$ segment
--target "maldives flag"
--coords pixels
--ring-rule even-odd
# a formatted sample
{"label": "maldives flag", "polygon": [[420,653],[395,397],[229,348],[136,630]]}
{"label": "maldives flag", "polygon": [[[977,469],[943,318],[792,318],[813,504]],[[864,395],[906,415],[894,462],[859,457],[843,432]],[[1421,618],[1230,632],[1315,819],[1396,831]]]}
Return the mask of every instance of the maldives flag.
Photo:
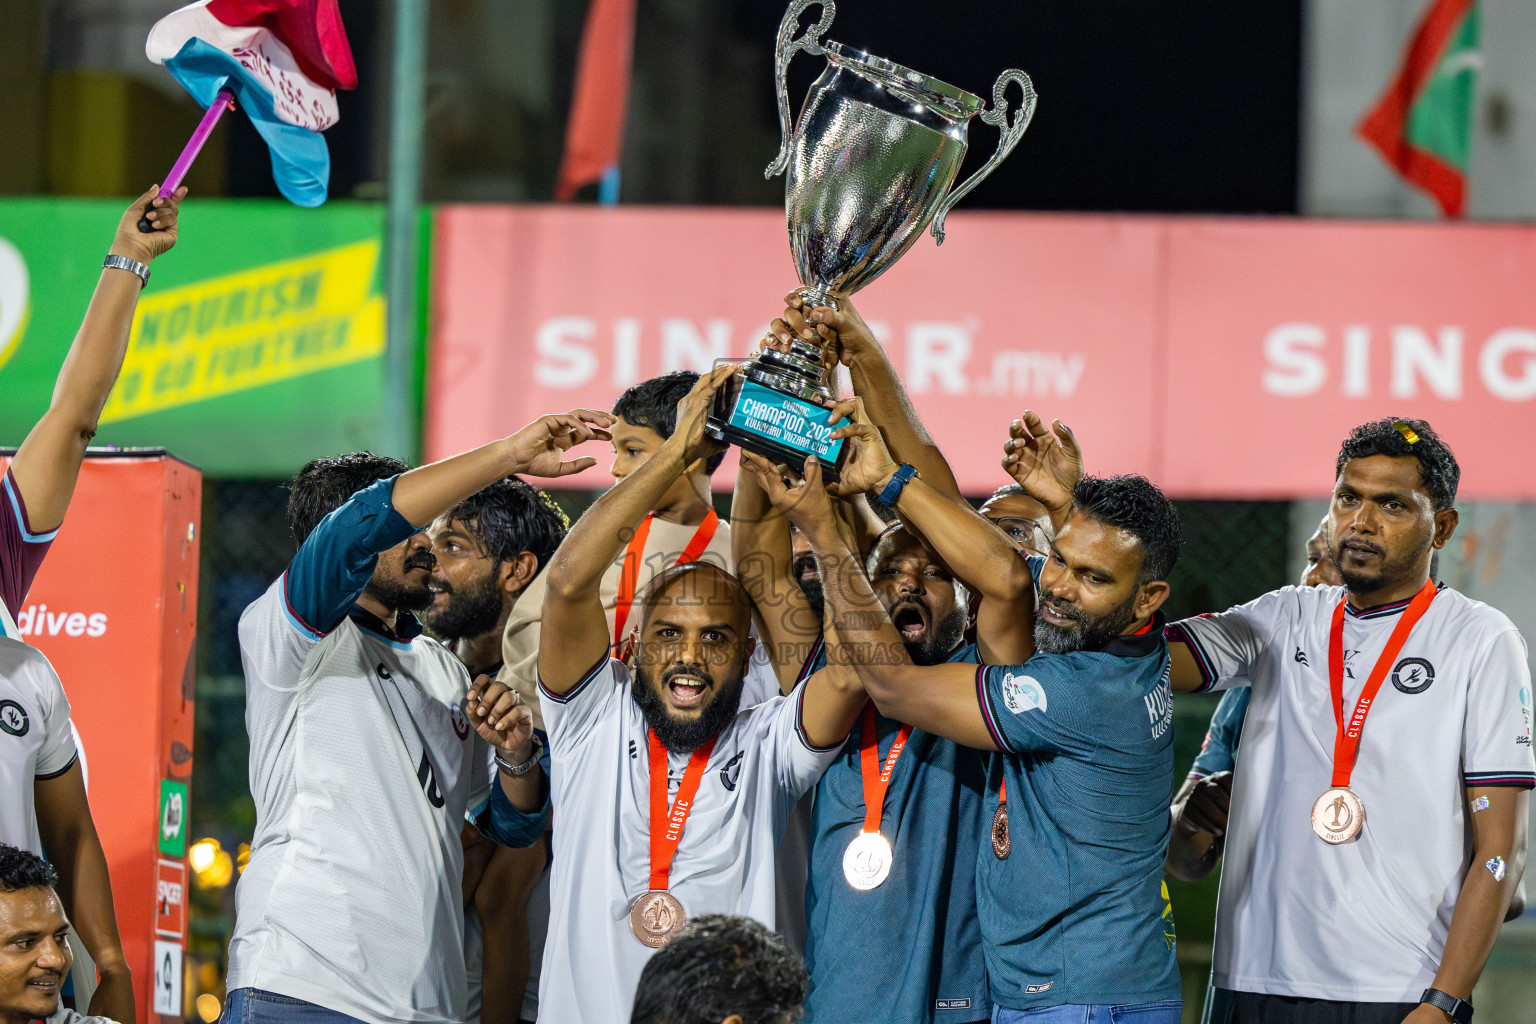
{"label": "maldives flag", "polygon": [[1386,162],[1410,182],[1432,195],[1446,216],[1459,217],[1465,213],[1468,168],[1472,140],[1474,104],[1481,59],[1479,47],[1480,11],[1477,0],[1432,0],[1405,53],[1397,76],[1357,129],[1357,134],[1380,152]]}
{"label": "maldives flag", "polygon": [[328,149],[320,132],[337,122],[336,88],[354,89],[358,79],[336,0],[201,0],[169,14],[152,27],[145,49],[150,60],[164,65],[184,88],[206,109],[227,86],[268,145],[277,187],[293,204],[318,207],[326,199],[330,165]]}

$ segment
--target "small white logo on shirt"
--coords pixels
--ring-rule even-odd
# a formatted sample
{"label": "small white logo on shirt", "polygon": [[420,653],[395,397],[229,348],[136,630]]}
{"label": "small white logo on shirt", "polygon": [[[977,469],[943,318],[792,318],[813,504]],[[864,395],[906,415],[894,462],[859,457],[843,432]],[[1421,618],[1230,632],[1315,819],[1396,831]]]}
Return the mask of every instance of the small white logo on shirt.
{"label": "small white logo on shirt", "polygon": [[1028,710],[1047,710],[1047,695],[1040,683],[1032,677],[1025,675],[1015,676],[1012,672],[1008,672],[1001,683],[1005,705],[1012,713],[1018,714]]}
{"label": "small white logo on shirt", "polygon": [[1152,738],[1160,738],[1172,724],[1172,703],[1166,674],[1156,687],[1144,696],[1144,701],[1149,718]]}
{"label": "small white logo on shirt", "polygon": [[935,1010],[942,1010],[969,1009],[972,1004],[971,998],[960,998],[956,999],[937,999],[935,1005]]}
{"label": "small white logo on shirt", "polygon": [[1054,981],[1040,984],[1032,984],[1025,987],[1026,994],[1034,994],[1048,991],[1053,985]]}

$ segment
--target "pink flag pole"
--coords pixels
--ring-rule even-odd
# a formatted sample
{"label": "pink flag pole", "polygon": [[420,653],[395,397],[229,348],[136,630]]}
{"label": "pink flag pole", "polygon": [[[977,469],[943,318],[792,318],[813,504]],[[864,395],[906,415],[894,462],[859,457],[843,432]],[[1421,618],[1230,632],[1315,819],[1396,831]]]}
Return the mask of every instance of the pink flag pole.
{"label": "pink flag pole", "polygon": [[[234,108],[234,93],[227,87],[220,90],[206,112],[157,193],[157,198],[169,197],[178,188],[224,112]],[[156,229],[148,221],[146,209],[145,216],[141,217],[137,226],[140,232],[148,233]]]}

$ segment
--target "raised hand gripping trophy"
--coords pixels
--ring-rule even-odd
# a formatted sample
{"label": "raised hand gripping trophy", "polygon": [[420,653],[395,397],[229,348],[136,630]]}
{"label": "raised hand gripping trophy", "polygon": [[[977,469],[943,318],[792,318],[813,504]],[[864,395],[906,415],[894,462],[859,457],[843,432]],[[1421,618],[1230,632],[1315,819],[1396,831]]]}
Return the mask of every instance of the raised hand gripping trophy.
{"label": "raised hand gripping trophy", "polygon": [[[835,16],[834,0],[793,0],[780,26],[774,59],[783,145],[764,176],[787,172],[786,217],[792,252],[807,304],[831,306],[876,279],[910,248],[930,221],[936,242],[942,245],[946,212],[996,168],[1018,143],[1034,112],[1036,96],[1027,74],[1006,69],[994,83],[991,108],[983,110],[984,99],[912,70],[822,38]],[[825,407],[832,398],[833,359],[819,345],[797,338],[787,354],[768,350],[749,362],[718,396],[708,424],[714,436],[795,468],[816,454],[827,478],[836,480],[844,442],[831,440]],[[792,133],[786,73],[795,51],[827,56],[827,67],[812,85]],[[975,114],[1001,131],[997,150],[979,170],[950,191],[967,148],[967,124]],[[1019,84],[1023,101],[1010,120],[1005,94],[1009,83]],[[819,4],[821,19],[795,37],[802,14]]]}

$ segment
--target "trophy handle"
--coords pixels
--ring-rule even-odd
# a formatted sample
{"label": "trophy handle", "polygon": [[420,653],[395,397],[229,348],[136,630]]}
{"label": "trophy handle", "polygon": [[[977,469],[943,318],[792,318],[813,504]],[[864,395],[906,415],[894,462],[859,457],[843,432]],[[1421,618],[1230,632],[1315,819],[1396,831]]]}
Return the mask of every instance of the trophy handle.
{"label": "trophy handle", "polygon": [[[765,170],[765,178],[770,178],[784,172],[788,165],[792,135],[792,128],[787,91],[787,68],[795,53],[800,50],[815,57],[826,52],[820,44],[821,38],[829,29],[836,12],[834,0],[793,0],[783,18],[777,38],[775,54],[775,74],[779,117],[781,126],[781,147],[776,158]],[[796,39],[794,35],[801,16],[814,5],[822,8],[821,18]]]}
{"label": "trophy handle", "polygon": [[[1020,140],[1031,120],[1035,109],[1037,97],[1028,74],[1016,69],[1010,69],[1003,72],[994,84],[991,107],[980,113],[981,120],[1000,128],[1000,136],[997,148],[985,164],[946,196],[940,204],[934,217],[931,230],[937,244],[942,244],[945,238],[944,221],[947,214],[963,197],[989,175],[1005,159]],[[1018,82],[1022,93],[1022,101],[1010,124],[1005,94],[1008,84]]]}

